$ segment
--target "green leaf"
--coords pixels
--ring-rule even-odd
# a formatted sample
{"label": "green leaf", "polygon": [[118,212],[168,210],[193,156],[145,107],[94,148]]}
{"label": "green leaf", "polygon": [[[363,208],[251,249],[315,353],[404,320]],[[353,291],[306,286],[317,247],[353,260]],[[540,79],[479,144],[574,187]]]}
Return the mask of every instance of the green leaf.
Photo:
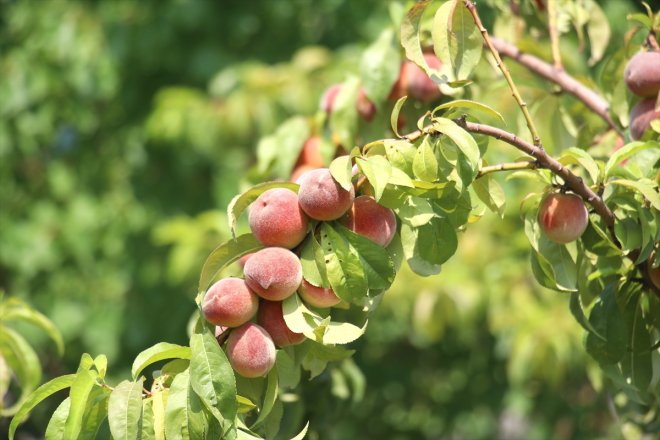
{"label": "green leaf", "polygon": [[105,388],[96,386],[92,389],[89,395],[87,405],[82,419],[83,421],[81,431],[78,438],[80,440],[93,440],[97,438],[98,431],[108,415],[108,406],[110,391]]}
{"label": "green leaf", "polygon": [[580,296],[580,292],[574,292],[570,294],[569,308],[572,314],[578,323],[587,331],[593,333],[597,337],[604,341],[606,339],[598,333],[585,316]]}
{"label": "green leaf", "polygon": [[430,142],[430,136],[425,136],[421,144],[417,149],[414,157],[412,169],[416,178],[426,182],[435,182],[438,178],[439,169],[437,160],[432,146]]}
{"label": "green leaf", "polygon": [[279,376],[278,380],[281,389],[286,390],[295,388],[300,383],[301,375],[301,370],[299,365],[295,361],[291,354],[285,349],[277,350],[276,359],[276,366],[275,366]]}
{"label": "green leaf", "polygon": [[396,36],[391,29],[386,28],[381,33],[377,40],[366,49],[361,57],[360,70],[363,86],[367,96],[373,101],[377,103],[384,101],[388,97],[392,85],[398,77],[400,69],[400,61],[399,52],[396,47]]}
{"label": "green leaf", "polygon": [[12,370],[21,386],[21,394],[14,405],[8,408],[0,409],[0,415],[7,416],[15,413],[25,400],[29,394],[35,389],[41,380],[42,373],[40,363],[37,355],[34,350],[26,340],[18,333],[6,326],[0,326],[0,353],[11,370]]}
{"label": "green leaf", "polygon": [[393,282],[396,275],[394,268],[394,264],[388,253],[383,251],[383,247],[360,235],[338,224],[338,230],[348,241],[358,255],[362,263],[367,279],[368,288],[371,290],[387,290]]}
{"label": "green leaf", "polygon": [[397,137],[401,138],[401,136],[398,132],[398,128],[399,116],[401,110],[407,99],[407,96],[403,96],[397,100],[393,108],[390,118],[391,129]]}
{"label": "green leaf", "polygon": [[497,181],[488,174],[487,174],[475,180],[472,184],[472,186],[476,194],[483,203],[492,211],[499,214],[503,219],[505,207],[505,195],[503,190]]}
{"label": "green leaf", "polygon": [[641,151],[652,148],[656,149],[660,148],[660,144],[658,142],[654,141],[643,142],[637,141],[628,144],[616,151],[612,153],[605,167],[605,176],[609,177],[614,167],[621,163],[623,161]]}
{"label": "green leaf", "polygon": [[263,423],[272,410],[275,403],[278,397],[278,392],[279,388],[278,383],[278,373],[276,369],[271,369],[266,378],[267,384],[263,402],[258,417],[251,427],[253,429]]}
{"label": "green leaf", "polygon": [[96,369],[99,375],[99,379],[104,379],[107,371],[107,358],[108,357],[103,354],[99,354],[94,360],[94,366]]}
{"label": "green leaf", "polygon": [[416,247],[420,230],[404,223],[401,227],[401,237],[403,252],[407,262],[412,271],[421,276],[427,276],[434,275],[440,272],[441,269],[439,264],[433,264],[423,259],[420,255]]}
{"label": "green leaf", "polygon": [[440,265],[447,261],[457,250],[458,241],[455,229],[448,219],[436,217],[427,224],[417,229],[417,241],[415,247],[415,254],[424,260],[432,264]]}
{"label": "green leaf", "polygon": [[325,256],[326,268],[329,283],[335,293],[342,299],[349,302],[360,304],[367,292],[367,283],[365,274],[360,260],[358,256],[351,252],[347,241],[327,223],[321,224],[321,245]]}
{"label": "green leaf", "polygon": [[156,440],[165,440],[165,410],[166,408],[170,390],[166,388],[161,390],[158,390],[152,393],[152,403],[151,407],[153,415],[153,422],[154,436]]}
{"label": "green leaf", "polygon": [[278,188],[282,188],[289,189],[297,193],[299,185],[293,182],[279,181],[267,182],[255,185],[241,194],[234,197],[229,204],[227,209],[229,225],[230,230],[234,239],[236,238],[236,228],[238,219],[245,209],[263,193],[268,190]]}
{"label": "green leaf", "polygon": [[[251,400],[241,395],[237,395],[236,398],[238,407],[237,414],[244,414],[249,412],[253,410],[258,407]],[[279,350],[278,353],[283,352],[282,350]]]}
{"label": "green leaf", "polygon": [[[218,411],[223,419],[232,422],[236,416],[237,410],[235,377],[229,361],[217,342],[213,333],[205,325],[197,325],[201,328],[192,335],[190,341],[192,356],[190,363],[190,383],[192,388],[200,398]],[[223,420],[218,420],[224,427]]]}
{"label": "green leaf", "polygon": [[309,125],[306,118],[299,116],[289,119],[280,125],[274,134],[261,139],[257,147],[258,170],[262,175],[271,168],[275,175],[282,177],[289,175],[303,147],[304,143],[309,136]]}
{"label": "green leaf", "polygon": [[137,439],[140,432],[140,421],[142,414],[142,393],[144,378],[133,381],[125,380],[115,387],[110,396],[108,410],[108,420],[111,433],[115,440],[131,439]]}
{"label": "green leaf", "polygon": [[353,355],[355,351],[341,347],[322,344],[309,339],[297,347],[297,349],[306,349],[302,363],[303,367],[310,372],[310,380],[322,373],[327,366],[328,362],[343,360]]}
{"label": "green leaf", "polygon": [[330,126],[333,136],[336,136],[341,144],[345,146],[350,146],[354,145],[354,140],[357,129],[357,110],[356,105],[360,83],[357,77],[351,76],[342,83],[342,86],[334,101],[332,113],[330,115]]}
{"label": "green leaf", "polygon": [[307,432],[309,426],[309,422],[306,423],[306,424],[300,432],[295,436],[290,440],[302,440],[304,439]]}
{"label": "green leaf", "polygon": [[191,359],[191,352],[190,347],[173,344],[164,342],[160,342],[141,352],[134,360],[131,371],[134,381],[146,367],[156,362],[167,359]]}
{"label": "green leaf", "polygon": [[72,385],[76,376],[75,374],[70,374],[68,375],[60,376],[42,385],[32,392],[21,405],[10,423],[8,432],[9,440],[13,440],[15,432],[18,426],[26,420],[28,415],[32,409],[42,401],[53,394]]}
{"label": "green leaf", "polygon": [[63,440],[64,428],[70,407],[70,400],[68,396],[66,399],[61,402],[54,412],[49,421],[45,434],[45,440]]}
{"label": "green leaf", "polygon": [[606,365],[615,363],[621,360],[625,354],[626,348],[627,331],[624,319],[616,300],[616,286],[613,284],[608,284],[591,312],[589,319],[591,324],[597,332],[605,337],[605,341],[591,332],[587,334],[586,343],[586,348],[588,353],[601,364]]}
{"label": "green leaf", "polygon": [[461,99],[444,103],[435,107],[432,112],[432,116],[435,116],[436,113],[441,110],[451,108],[468,108],[476,110],[481,112],[487,115],[494,117],[504,124],[506,125],[506,121],[502,115],[491,107],[485,104],[476,101]]}
{"label": "green leaf", "polygon": [[570,291],[577,291],[577,275],[578,271],[575,252],[569,251],[569,245],[563,245],[547,239],[544,234],[538,240],[539,252],[551,264],[553,272],[553,279],[561,290]]}
{"label": "green leaf", "polygon": [[416,3],[410,8],[401,24],[400,33],[401,43],[404,49],[406,57],[415,63],[428,74],[430,70],[425,60],[420,42],[419,31],[421,18],[426,8],[431,1],[425,0]]}
{"label": "green leaf", "polygon": [[141,429],[140,434],[138,438],[140,440],[155,440],[156,438],[154,423],[153,398],[148,398],[143,400],[142,405],[142,417],[140,425]]}
{"label": "green leaf", "polygon": [[409,142],[405,140],[386,139],[384,142],[385,153],[387,158],[393,167],[393,174],[396,169],[403,171],[406,175],[411,176],[413,175],[413,165],[416,152],[416,148]]}
{"label": "green leaf", "polygon": [[321,325],[324,320],[321,316],[307,308],[298,295],[294,294],[285,299],[282,304],[283,312],[283,317],[288,328],[295,333],[302,333],[308,338],[314,340],[318,339],[315,330]]}
{"label": "green leaf", "polygon": [[167,440],[193,440],[205,438],[220,438],[209,436],[209,417],[204,411],[204,406],[197,394],[195,393],[190,385],[190,379],[189,370],[186,371],[176,376],[171,385],[166,407],[165,412],[165,436]]}
{"label": "green leaf", "polygon": [[562,165],[573,164],[578,164],[584,168],[588,173],[593,184],[599,183],[600,168],[593,158],[585,151],[574,147],[572,147],[562,151],[558,160]]}
{"label": "green leaf", "polygon": [[203,266],[200,276],[198,288],[198,292],[205,292],[210,285],[213,279],[226,267],[248,253],[254,252],[264,247],[257,241],[252,234],[244,234],[232,240],[230,240],[216,247],[207,258]]}
{"label": "green leaf", "polygon": [[640,179],[635,181],[624,179],[617,179],[615,180],[610,180],[608,183],[629,188],[639,192],[647,199],[656,210],[660,210],[660,195],[657,190],[657,185],[649,179]]}
{"label": "green leaf", "polygon": [[622,370],[631,384],[641,391],[646,390],[650,383],[653,375],[652,353],[651,346],[651,338],[649,332],[646,327],[642,309],[640,302],[642,295],[638,292],[631,295],[628,299],[624,313],[626,318],[628,330],[627,350],[622,360]]}
{"label": "green leaf", "polygon": [[609,45],[611,33],[609,22],[607,17],[596,1],[590,0],[586,4],[589,9],[589,18],[586,30],[589,37],[591,55],[588,61],[589,65],[592,66],[600,61]]}
{"label": "green leaf", "polygon": [[480,153],[477,143],[471,135],[451,120],[443,118],[434,118],[433,121],[434,128],[443,133],[451,139],[461,151],[468,161],[472,172],[472,180],[478,174]]}
{"label": "green leaf", "polygon": [[468,10],[461,1],[454,0],[441,5],[434,16],[432,34],[434,49],[441,62],[451,66],[457,80],[467,79],[480,60],[483,45],[481,33],[475,24]]}
{"label": "green leaf", "polygon": [[345,190],[349,191],[352,186],[352,172],[351,157],[348,155],[344,155],[336,158],[332,161],[329,167],[329,170],[332,176]]}
{"label": "green leaf", "polygon": [[70,407],[64,431],[63,438],[78,438],[81,431],[84,419],[85,408],[87,407],[88,401],[93,388],[96,385],[97,373],[80,367],[71,386],[70,395]]}
{"label": "green leaf", "polygon": [[323,286],[328,286],[326,277],[321,274],[321,270],[325,271],[325,265],[322,259],[321,260],[322,264],[318,264],[315,253],[315,243],[316,239],[313,233],[305,241],[301,251],[300,258],[304,279],[313,285],[318,287]]}
{"label": "green leaf", "polygon": [[5,322],[20,320],[36,325],[44,331],[55,343],[59,354],[62,355],[64,351],[64,342],[60,332],[50,320],[44,315],[21,302],[15,302],[16,300],[12,298],[8,301],[0,318]]}
{"label": "green leaf", "polygon": [[374,188],[374,198],[378,201],[382,196],[383,192],[389,181],[392,171],[391,165],[385,157],[381,156],[371,156],[365,159],[357,157],[356,162],[361,172],[363,173]]}
{"label": "green leaf", "polygon": [[356,340],[363,335],[366,330],[368,321],[367,320],[361,328],[351,323],[345,322],[336,322],[330,321],[324,331],[324,334],[322,340],[324,344],[339,344],[341,345],[350,343]]}
{"label": "green leaf", "polygon": [[412,196],[407,196],[401,206],[395,209],[396,214],[400,221],[414,228],[423,226],[432,220],[437,215],[433,209],[429,201],[423,198]]}

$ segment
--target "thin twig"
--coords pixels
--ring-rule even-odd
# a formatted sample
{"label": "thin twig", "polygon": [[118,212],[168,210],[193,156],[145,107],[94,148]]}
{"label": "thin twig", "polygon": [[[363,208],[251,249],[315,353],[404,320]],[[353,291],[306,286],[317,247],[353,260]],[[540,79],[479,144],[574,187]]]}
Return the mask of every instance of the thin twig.
{"label": "thin twig", "polygon": [[557,70],[550,64],[532,55],[524,53],[514,45],[492,36],[491,41],[496,50],[503,56],[510,58],[522,65],[534,73],[558,85],[562,90],[567,92],[574,96],[582,102],[591,110],[599,116],[614,130],[622,137],[623,134],[614,122],[609,113],[609,104],[604,98],[594,91],[578,81],[563,70]]}
{"label": "thin twig", "polygon": [[548,0],[548,24],[549,30],[554,68],[559,71],[562,71],[563,69],[559,44],[559,35],[557,25],[557,15],[556,0]]}
{"label": "thin twig", "polygon": [[487,166],[480,168],[476,178],[477,179],[491,173],[503,171],[509,171],[527,169],[538,169],[541,165],[536,161],[519,161],[521,162],[502,163],[494,165]]}
{"label": "thin twig", "polygon": [[527,105],[521,96],[507,68],[499,55],[498,50],[494,47],[487,30],[483,25],[473,2],[469,0],[464,0],[464,4],[472,16],[475,24],[481,33],[484,41],[495,59],[497,65],[506,79],[513,96],[521,109],[524,116],[535,146],[543,149],[540,137],[528,109]]}

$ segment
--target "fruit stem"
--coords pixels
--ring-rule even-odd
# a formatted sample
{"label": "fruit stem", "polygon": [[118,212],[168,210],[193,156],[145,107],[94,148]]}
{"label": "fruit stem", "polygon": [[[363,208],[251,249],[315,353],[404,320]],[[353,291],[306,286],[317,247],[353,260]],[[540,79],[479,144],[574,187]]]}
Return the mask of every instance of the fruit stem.
{"label": "fruit stem", "polygon": [[493,56],[498,67],[504,76],[508,84],[514,98],[518,104],[524,116],[535,146],[542,149],[543,148],[541,140],[526,103],[522,98],[506,66],[502,60],[497,49],[495,48],[486,28],[483,25],[474,3],[469,0],[464,0],[464,4],[472,16],[475,24],[481,33],[485,43]]}

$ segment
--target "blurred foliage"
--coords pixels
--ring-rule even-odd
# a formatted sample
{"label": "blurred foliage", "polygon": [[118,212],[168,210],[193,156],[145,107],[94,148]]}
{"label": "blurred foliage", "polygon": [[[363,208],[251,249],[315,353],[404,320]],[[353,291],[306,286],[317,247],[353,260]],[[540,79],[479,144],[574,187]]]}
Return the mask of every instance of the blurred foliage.
{"label": "blurred foliage", "polygon": [[[30,1],[0,1],[0,196],[0,287],[28,301],[51,318],[63,333],[67,349],[60,363],[50,342],[32,331],[48,376],[74,371],[81,352],[105,353],[118,376],[127,371],[135,353],[158,341],[183,343],[199,269],[209,251],[228,235],[224,207],[248,180],[262,177],[253,166],[256,142],[292,114],[314,115],[323,89],[359,70],[359,53],[390,23],[388,3],[375,0],[352,2],[339,0],[251,1],[62,1],[45,3]],[[309,418],[318,438],[492,438],[496,432],[501,438],[604,438],[616,431],[603,394],[596,393],[584,373],[589,370],[596,386],[602,381],[583,350],[580,329],[568,311],[566,297],[537,286],[529,272],[528,247],[518,215],[518,202],[532,189],[524,179],[502,182],[510,201],[503,221],[489,214],[460,237],[459,252],[437,277],[423,279],[402,271],[359,344],[354,362],[345,362],[310,384],[286,414],[293,434],[301,420]],[[594,133],[586,128],[589,116],[581,104],[564,95],[537,100],[554,87],[512,64],[512,73],[523,85],[546,139],[561,139],[563,145],[546,145],[550,151],[573,145],[588,146]],[[505,114],[511,132],[523,126],[504,83],[488,72],[470,91]],[[536,35],[515,35],[514,19],[502,14],[499,22],[486,12],[487,26],[507,32],[528,51],[547,57],[549,48],[536,44]],[[578,38],[569,32],[562,45],[565,67],[575,74],[602,71],[606,62],[590,66],[581,61]],[[609,1],[602,5],[614,28],[605,59],[623,50],[621,15],[633,2]],[[556,107],[554,100],[567,101],[580,126],[567,126],[559,113],[545,119],[545,109]],[[494,142],[489,151],[492,160],[515,160],[513,153]],[[22,429],[43,433],[45,409]],[[509,2],[487,1],[494,9]],[[388,109],[379,109],[379,118],[387,118]]]}

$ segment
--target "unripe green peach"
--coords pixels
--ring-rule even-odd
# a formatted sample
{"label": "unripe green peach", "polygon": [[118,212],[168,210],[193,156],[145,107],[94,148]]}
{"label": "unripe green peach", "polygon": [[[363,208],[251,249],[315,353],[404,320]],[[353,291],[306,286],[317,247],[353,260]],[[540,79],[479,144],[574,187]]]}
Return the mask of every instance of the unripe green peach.
{"label": "unripe green peach", "polygon": [[248,321],[256,314],[258,306],[258,299],[255,293],[249,289],[244,280],[232,277],[228,277],[220,280],[212,285],[205,294],[202,305],[203,315],[207,321],[218,326],[235,327],[239,326]]}
{"label": "unripe green peach", "polygon": [[573,241],[579,238],[584,232],[588,224],[588,212],[581,198],[574,194],[554,193],[546,196],[542,201],[539,208],[538,216],[538,220],[542,230],[546,237],[555,242],[565,244]]}
{"label": "unripe green peach", "polygon": [[624,80],[630,91],[636,95],[642,97],[656,97],[660,89],[660,52],[654,51],[649,52],[639,52],[632,57],[626,65],[624,72]]}
{"label": "unripe green peach", "polygon": [[286,324],[283,316],[282,301],[269,301],[261,299],[259,307],[259,311],[257,315],[257,323],[266,330],[273,340],[276,346],[281,347],[298,344],[305,340],[305,336],[301,333],[296,333],[290,330]]}
{"label": "unripe green peach", "polygon": [[252,232],[257,240],[267,246],[274,246],[292,248],[298,245],[306,237],[308,225],[308,219],[304,212],[300,209],[296,193],[288,189],[282,188],[276,188],[265,191],[251,204],[249,212],[249,224]]}
{"label": "unripe green peach", "polygon": [[328,168],[321,168],[306,172],[297,180],[300,185],[298,196],[300,206],[305,213],[310,217],[317,220],[327,221],[336,219],[342,216],[352,205],[355,195],[353,187],[348,191],[343,188],[332,176]]}
{"label": "unripe green peach", "polygon": [[298,291],[298,292],[303,300],[308,304],[315,307],[324,308],[332,307],[340,303],[341,299],[337,296],[331,288],[316,287],[307,281],[304,278]]}
{"label": "unripe green peach", "polygon": [[252,323],[247,323],[233,330],[228,337],[226,350],[228,359],[233,369],[242,376],[248,378],[253,378],[265,376],[271,370],[275,363],[276,357],[276,349],[273,341],[269,334],[259,325]]}
{"label": "unripe green peach", "polygon": [[650,126],[651,122],[657,119],[660,119],[660,110],[655,110],[656,98],[647,98],[636,104],[632,109],[630,115],[630,122],[629,126],[631,139],[636,140],[641,139],[644,133]]}
{"label": "unripe green peach", "polygon": [[378,204],[374,198],[368,195],[364,195],[356,198],[350,211],[341,219],[341,223],[356,233],[363,236],[384,247],[390,243],[396,232],[397,225],[395,213],[390,209]]}
{"label": "unripe green peach", "polygon": [[298,288],[302,280],[302,267],[299,258],[290,250],[278,247],[272,247],[263,249],[255,253],[247,262],[244,268],[245,282],[256,294],[265,299],[276,301],[280,301],[285,299],[294,293]]}

